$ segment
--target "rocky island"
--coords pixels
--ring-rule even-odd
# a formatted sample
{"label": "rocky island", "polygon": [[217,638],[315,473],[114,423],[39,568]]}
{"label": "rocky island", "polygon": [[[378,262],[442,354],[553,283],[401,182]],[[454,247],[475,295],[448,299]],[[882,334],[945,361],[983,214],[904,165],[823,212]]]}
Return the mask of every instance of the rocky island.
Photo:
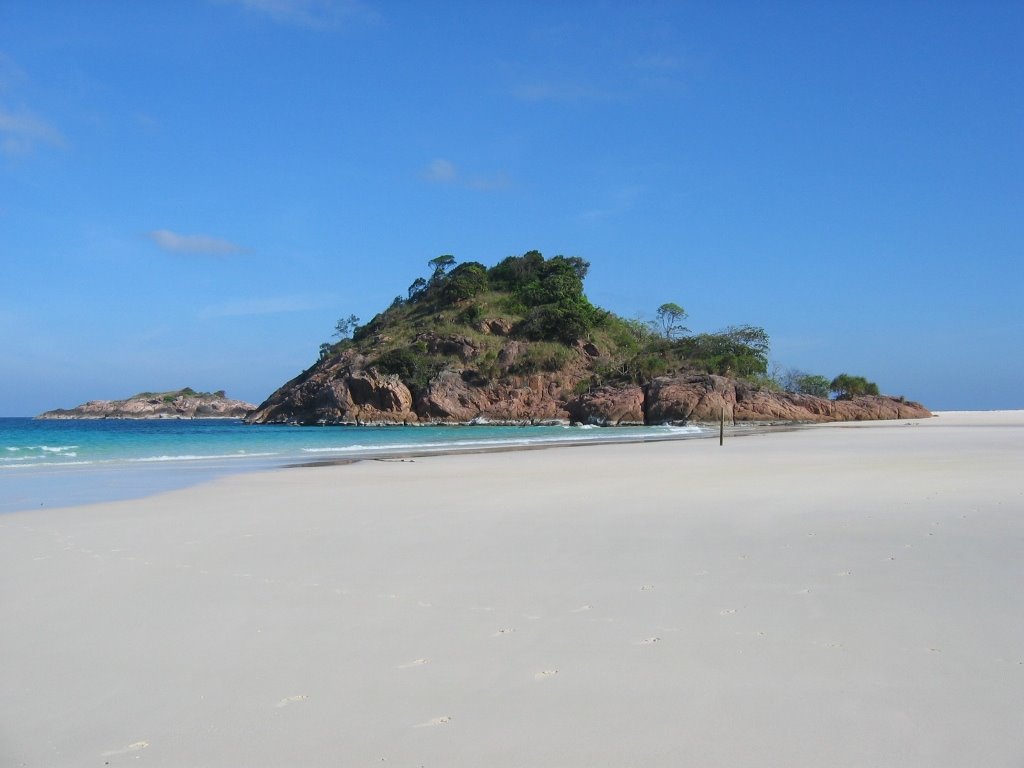
{"label": "rocky island", "polygon": [[488,268],[474,261],[455,265],[454,256],[442,256],[428,261],[433,273],[415,280],[405,296],[397,296],[389,308],[362,326],[354,315],[337,323],[338,342],[322,344],[320,360],[280,388],[245,418],[251,424],[349,424],[584,423],[608,426],[719,421],[723,412],[730,422],[811,422],[929,417],[931,413],[918,403],[879,394],[877,386],[861,377],[842,374],[833,380],[792,371],[784,383],[768,375],[769,338],[762,328],[741,325],[715,333],[692,334],[680,324],[687,314],[676,304],[661,305],[656,324],[627,320],[592,305],[582,291],[589,264],[578,257],[545,257],[535,250]]}
{"label": "rocky island", "polygon": [[39,414],[38,419],[180,419],[221,418],[240,419],[256,408],[253,404],[228,398],[223,390],[213,393],[199,392],[187,387],[181,390],[165,392],[144,392],[122,400],[96,400],[87,402],[71,409],[58,409]]}

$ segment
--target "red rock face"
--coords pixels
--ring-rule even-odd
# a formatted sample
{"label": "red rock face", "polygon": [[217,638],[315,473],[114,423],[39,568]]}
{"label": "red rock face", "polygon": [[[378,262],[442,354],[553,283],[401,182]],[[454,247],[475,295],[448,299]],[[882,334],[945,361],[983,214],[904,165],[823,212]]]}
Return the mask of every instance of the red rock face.
{"label": "red rock face", "polygon": [[[703,374],[683,374],[656,378],[649,385],[606,386],[576,397],[572,389],[589,374],[584,365],[575,364],[562,371],[516,376],[507,373],[509,367],[521,354],[525,343],[511,340],[499,355],[498,366],[506,372],[493,380],[470,368],[442,370],[421,391],[413,392],[398,376],[380,374],[353,350],[319,364],[279,389],[247,419],[252,423],[356,424],[361,423],[467,423],[475,420],[521,424],[556,421],[614,425],[702,422],[717,423],[724,411],[729,422],[815,422],[929,417],[930,411],[918,404],[891,397],[864,397],[843,401],[756,389],[726,377]],[[462,338],[437,338],[437,343],[464,346]]]}

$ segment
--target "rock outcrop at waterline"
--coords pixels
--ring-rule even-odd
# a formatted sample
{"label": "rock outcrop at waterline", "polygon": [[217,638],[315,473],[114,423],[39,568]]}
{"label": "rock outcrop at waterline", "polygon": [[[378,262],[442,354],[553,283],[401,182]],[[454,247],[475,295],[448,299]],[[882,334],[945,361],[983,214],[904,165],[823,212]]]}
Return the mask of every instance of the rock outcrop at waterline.
{"label": "rock outcrop at waterline", "polygon": [[717,422],[724,411],[726,420],[732,422],[796,422],[815,423],[837,421],[856,421],[930,417],[932,412],[918,403],[890,396],[865,396],[844,400],[832,400],[810,395],[759,389],[726,377],[697,373],[654,378],[647,386],[606,387],[579,397],[566,404],[570,417],[574,422],[606,425]]}
{"label": "rock outcrop at waterline", "polygon": [[559,372],[543,372],[527,376],[507,375],[492,380],[469,368],[442,370],[417,393],[396,374],[385,375],[364,366],[365,358],[351,350],[331,361],[323,361],[283,386],[246,419],[249,423],[328,424],[463,424],[476,422],[523,424],[562,422],[615,426],[671,423],[718,422],[723,409],[729,422],[817,422],[929,417],[931,413],[920,404],[885,396],[869,396],[835,401],[808,395],[761,390],[726,377],[697,373],[658,377],[645,386],[606,386],[581,395],[573,391],[583,375],[572,365]]}
{"label": "rock outcrop at waterline", "polygon": [[221,418],[242,419],[257,407],[247,402],[227,398],[223,391],[212,393],[201,393],[188,388],[176,391],[156,393],[150,392],[142,393],[123,400],[98,400],[90,401],[70,409],[58,409],[39,414],[38,419],[188,419]]}
{"label": "rock outcrop at waterline", "polygon": [[445,424],[479,422],[526,424],[549,422],[567,422],[566,396],[572,396],[572,388],[579,378],[568,371],[538,373],[530,375],[507,375],[491,380],[472,368],[447,368],[434,375],[425,386],[415,391],[396,374],[380,374],[373,366],[365,367],[366,359],[354,350],[347,350],[336,358],[318,364],[278,389],[245,420],[250,423],[339,424]]}

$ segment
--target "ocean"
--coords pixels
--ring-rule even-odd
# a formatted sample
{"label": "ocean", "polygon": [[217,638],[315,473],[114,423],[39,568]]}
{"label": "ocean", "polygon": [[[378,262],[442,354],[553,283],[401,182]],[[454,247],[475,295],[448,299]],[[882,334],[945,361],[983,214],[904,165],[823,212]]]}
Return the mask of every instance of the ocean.
{"label": "ocean", "polygon": [[540,426],[518,427],[485,425],[459,426],[296,427],[277,425],[251,426],[235,420],[37,420],[29,418],[0,418],[0,512],[65,506],[138,497],[198,483],[223,475],[325,461],[374,458],[407,453],[439,453],[591,442],[699,437],[710,432],[695,426],[678,427],[668,426],[642,427]]}

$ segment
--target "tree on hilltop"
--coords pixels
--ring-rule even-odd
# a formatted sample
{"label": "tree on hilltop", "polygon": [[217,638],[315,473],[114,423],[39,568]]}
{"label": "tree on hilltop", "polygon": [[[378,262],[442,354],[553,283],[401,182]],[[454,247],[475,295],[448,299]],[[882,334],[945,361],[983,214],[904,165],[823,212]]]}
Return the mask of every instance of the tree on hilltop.
{"label": "tree on hilltop", "polygon": [[688,315],[684,308],[677,304],[672,302],[668,302],[661,305],[657,310],[657,323],[666,339],[672,340],[685,333],[689,333],[689,329],[681,325]]}
{"label": "tree on hilltop", "polygon": [[433,267],[433,272],[431,280],[437,280],[444,276],[447,269],[457,262],[454,256],[446,254],[434,258],[428,261],[428,266]]}
{"label": "tree on hilltop", "polygon": [[346,318],[342,318],[338,320],[335,326],[335,331],[334,335],[338,337],[341,341],[352,337],[359,323],[359,319],[356,315],[352,314]]}

